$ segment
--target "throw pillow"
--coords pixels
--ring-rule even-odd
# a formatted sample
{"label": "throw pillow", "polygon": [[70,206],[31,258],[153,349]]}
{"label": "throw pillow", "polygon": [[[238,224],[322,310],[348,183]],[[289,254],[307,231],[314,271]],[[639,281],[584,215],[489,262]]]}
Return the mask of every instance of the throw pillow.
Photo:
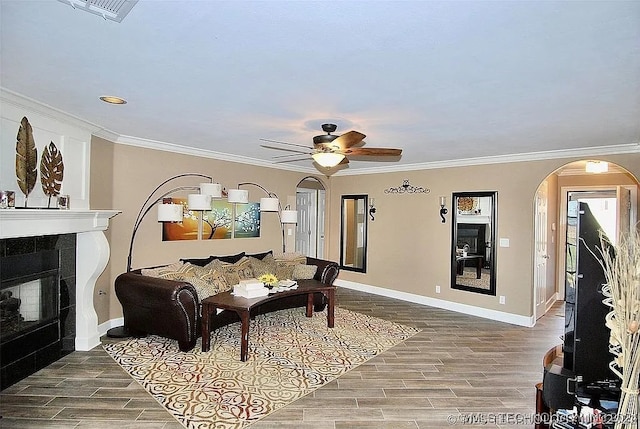
{"label": "throw pillow", "polygon": [[262,260],[267,256],[269,255],[273,256],[273,252],[274,251],[270,250],[269,251],[261,253],[251,254],[246,254],[247,257],[251,257],[256,258]]}
{"label": "throw pillow", "polygon": [[289,252],[291,253],[278,254],[273,256],[276,262],[276,277],[283,280],[286,279],[292,279],[293,275],[293,270],[296,265],[301,264],[306,264],[306,256],[299,253]]}
{"label": "throw pillow", "polygon": [[302,260],[301,264],[302,263],[306,263],[306,256],[298,252],[288,252],[284,253],[278,253],[273,255],[276,260]]}
{"label": "throw pillow", "polygon": [[213,261],[213,260],[218,259],[224,262],[229,263],[234,263],[238,262],[241,258],[245,256],[245,252],[241,252],[235,255],[217,256],[213,255],[206,258],[185,258],[180,260],[186,263],[189,263],[200,266],[205,266]]}
{"label": "throw pillow", "polygon": [[292,274],[292,279],[295,280],[309,279],[313,279],[316,273],[318,267],[315,265],[308,265],[298,264],[294,266]]}
{"label": "throw pillow", "polygon": [[172,264],[154,268],[146,269],[142,269],[141,272],[142,275],[153,277],[160,277],[160,275],[169,272],[177,272],[184,269],[184,263],[181,261]]}
{"label": "throw pillow", "polygon": [[214,259],[217,259],[223,262],[227,263],[231,263],[231,264],[239,262],[241,260],[245,257],[245,252],[241,252],[239,253],[234,255],[218,256],[213,256]]}
{"label": "throw pillow", "polygon": [[206,265],[211,262],[214,258],[214,256],[210,256],[206,258],[188,258],[180,259],[181,261],[202,267]]}
{"label": "throw pillow", "polygon": [[275,275],[279,280],[292,279],[293,275],[293,270],[296,264],[297,263],[292,263],[288,261],[284,261],[278,260],[276,263],[276,271]]}
{"label": "throw pillow", "polygon": [[233,264],[224,262],[217,259],[208,264],[205,268],[212,268],[221,272],[222,272],[226,280],[229,285],[234,285],[238,284],[240,280],[254,277],[249,258],[245,257]]}
{"label": "throw pillow", "polygon": [[272,255],[270,254],[261,259],[253,257],[248,257],[253,271],[253,276],[257,278],[264,274],[276,274],[276,262]]}
{"label": "throw pillow", "polygon": [[188,282],[194,286],[199,297],[200,301],[208,297],[231,289],[230,285],[227,283],[226,279],[222,273],[213,269],[207,269],[203,267],[192,265],[190,269],[183,274],[180,280]]}

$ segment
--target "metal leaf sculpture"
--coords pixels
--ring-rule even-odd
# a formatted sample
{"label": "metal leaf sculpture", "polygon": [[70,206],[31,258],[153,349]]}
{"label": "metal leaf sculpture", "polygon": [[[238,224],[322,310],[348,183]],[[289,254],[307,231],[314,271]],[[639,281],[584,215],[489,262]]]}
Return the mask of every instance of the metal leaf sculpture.
{"label": "metal leaf sculpture", "polygon": [[64,165],[61,152],[60,152],[52,141],[48,146],[45,146],[41,159],[40,166],[40,179],[43,191],[49,198],[49,207],[51,204],[51,198],[59,195],[63,178],[64,169]]}
{"label": "metal leaf sculpture", "polygon": [[33,136],[32,129],[27,118],[23,116],[17,136],[16,151],[16,173],[18,186],[25,195],[25,206],[26,208],[28,196],[35,186],[37,175],[37,150]]}

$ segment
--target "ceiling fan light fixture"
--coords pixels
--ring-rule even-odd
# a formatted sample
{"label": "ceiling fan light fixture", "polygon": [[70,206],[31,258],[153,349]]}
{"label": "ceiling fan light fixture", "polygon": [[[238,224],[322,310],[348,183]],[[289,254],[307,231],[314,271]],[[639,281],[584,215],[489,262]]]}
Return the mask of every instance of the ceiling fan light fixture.
{"label": "ceiling fan light fixture", "polygon": [[329,168],[337,166],[345,157],[345,155],[340,153],[328,152],[320,152],[312,155],[313,160],[323,167]]}

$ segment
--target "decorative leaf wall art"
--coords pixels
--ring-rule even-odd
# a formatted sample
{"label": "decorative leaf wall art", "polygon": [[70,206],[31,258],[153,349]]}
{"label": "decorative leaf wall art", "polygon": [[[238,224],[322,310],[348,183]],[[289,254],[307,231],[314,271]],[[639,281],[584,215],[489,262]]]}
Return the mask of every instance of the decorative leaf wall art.
{"label": "decorative leaf wall art", "polygon": [[64,165],[61,153],[52,141],[45,147],[41,158],[40,167],[40,179],[43,191],[49,197],[48,206],[49,208],[51,205],[51,198],[59,195],[62,183],[64,172]]}
{"label": "decorative leaf wall art", "polygon": [[37,175],[37,150],[33,136],[32,128],[27,118],[23,116],[17,136],[16,151],[16,173],[18,186],[25,196],[25,208],[27,205],[27,198],[35,186]]}

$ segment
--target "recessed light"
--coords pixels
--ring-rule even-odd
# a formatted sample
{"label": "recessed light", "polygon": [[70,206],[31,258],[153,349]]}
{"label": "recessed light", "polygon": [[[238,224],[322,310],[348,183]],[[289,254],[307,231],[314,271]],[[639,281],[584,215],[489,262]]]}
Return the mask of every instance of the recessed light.
{"label": "recessed light", "polygon": [[125,104],[128,102],[127,101],[119,97],[115,96],[101,96],[100,99],[105,102],[107,103],[114,104]]}

